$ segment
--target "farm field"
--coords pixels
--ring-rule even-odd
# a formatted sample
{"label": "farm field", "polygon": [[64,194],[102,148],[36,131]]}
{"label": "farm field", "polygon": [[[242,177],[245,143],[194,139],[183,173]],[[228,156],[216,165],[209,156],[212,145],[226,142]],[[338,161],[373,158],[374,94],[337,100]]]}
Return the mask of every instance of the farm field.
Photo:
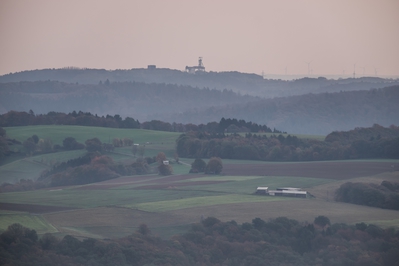
{"label": "farm field", "polygon": [[[336,164],[336,178],[317,177],[311,166],[321,171],[325,163],[281,164],[277,167],[287,167],[288,171],[294,171],[291,167],[306,164],[306,168],[299,168],[300,176],[290,176],[284,171],[271,176],[259,175],[240,175],[224,174],[236,169],[237,165],[231,164],[225,165],[222,175],[214,176],[191,174],[183,174],[161,177],[156,175],[124,177],[88,185],[14,193],[0,193],[1,220],[12,222],[10,218],[18,214],[25,216],[34,214],[42,218],[36,227],[48,226],[48,231],[69,234],[82,237],[108,238],[124,236],[135,231],[141,223],[145,223],[157,234],[163,237],[167,237],[186,229],[190,224],[212,215],[223,221],[234,220],[240,223],[248,222],[257,217],[266,219],[284,216],[301,221],[312,222],[317,215],[325,215],[333,222],[355,223],[360,222],[372,222],[381,226],[392,226],[399,227],[399,212],[336,202],[332,201],[332,194],[327,199],[325,195],[326,188],[332,193],[343,182],[355,180],[370,180],[376,182],[399,179],[399,172],[384,172],[387,162],[375,162],[370,166],[370,162],[350,161]],[[303,199],[260,196],[253,194],[257,186],[267,186],[274,188],[281,186],[293,186],[303,188],[317,197]],[[341,169],[354,169],[368,166],[375,170],[371,174],[362,176],[355,170],[351,171],[344,177],[338,175]],[[259,164],[258,171],[262,166],[266,169],[276,164]],[[249,172],[252,164],[239,164]],[[28,220],[31,226],[35,226],[35,221]],[[0,225],[4,230],[4,221]],[[333,171],[326,167],[327,172]],[[189,167],[185,166],[188,173]]]}
{"label": "farm field", "polygon": [[[0,231],[15,222],[34,229],[40,234],[48,232],[60,235],[70,234],[79,237],[109,238],[125,236],[132,233],[143,223],[147,224],[152,231],[164,238],[184,231],[193,223],[209,216],[213,216],[223,221],[235,220],[239,223],[248,222],[257,217],[267,219],[283,216],[305,222],[312,222],[315,217],[322,215],[329,217],[332,223],[341,222],[353,224],[359,222],[372,223],[385,227],[399,227],[399,212],[350,204],[333,202],[334,191],[343,183],[348,181],[380,183],[384,180],[395,181],[399,178],[399,165],[397,160],[365,160],[291,163],[285,162],[272,162],[223,160],[223,170],[221,175],[188,174],[193,159],[180,158],[180,164],[173,163],[174,174],[170,176],[147,175],[143,176],[126,176],[93,184],[9,193],[0,193]],[[117,138],[131,137],[135,143],[146,144],[145,156],[154,156],[161,150],[172,160],[174,153],[175,140],[179,133],[142,130],[99,128],[72,126],[32,126],[24,127],[5,128],[8,136],[23,141],[34,134],[42,138],[51,138],[54,144],[62,144],[63,139],[70,136],[82,142],[90,138],[97,137],[104,142]],[[33,179],[52,164],[81,156],[86,152],[81,150],[26,157],[0,166],[0,182],[12,182],[22,178]],[[253,195],[257,186],[268,186],[271,190],[280,187],[298,187],[309,192],[312,196],[305,199]],[[124,147],[107,154],[117,161],[133,161],[135,158],[128,147]]]}

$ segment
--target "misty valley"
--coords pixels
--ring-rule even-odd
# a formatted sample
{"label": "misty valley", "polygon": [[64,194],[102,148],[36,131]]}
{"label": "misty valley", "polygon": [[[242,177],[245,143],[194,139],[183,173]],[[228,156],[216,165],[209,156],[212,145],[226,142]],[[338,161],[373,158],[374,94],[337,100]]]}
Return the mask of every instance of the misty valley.
{"label": "misty valley", "polygon": [[187,72],[149,67],[145,69],[115,70],[70,68],[23,71],[0,76],[0,265],[398,265],[399,255],[399,80],[373,77],[329,79],[322,77],[290,80],[268,79],[259,75],[236,72]]}

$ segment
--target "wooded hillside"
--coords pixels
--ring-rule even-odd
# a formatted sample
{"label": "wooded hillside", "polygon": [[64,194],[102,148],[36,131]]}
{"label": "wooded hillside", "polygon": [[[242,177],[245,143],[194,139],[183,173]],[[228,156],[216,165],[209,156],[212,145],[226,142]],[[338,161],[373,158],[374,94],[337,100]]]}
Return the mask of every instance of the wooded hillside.
{"label": "wooded hillside", "polygon": [[193,123],[200,123],[203,121],[211,121],[217,119],[217,117],[235,117],[238,119],[250,120],[262,124],[266,124],[270,127],[275,127],[291,133],[312,134],[317,134],[324,135],[334,131],[350,130],[356,127],[369,127],[374,124],[378,124],[386,127],[399,124],[399,86],[386,87],[388,88],[359,91],[316,94],[309,94],[297,96],[269,99],[264,99],[248,103],[234,104],[223,107],[212,107],[205,111],[187,111],[181,114],[175,115],[174,119],[183,123],[189,121]]}
{"label": "wooded hillside", "polygon": [[169,240],[162,240],[151,233],[151,229],[145,224],[140,225],[136,232],[124,238],[108,240],[85,239],[81,241],[70,235],[64,237],[60,239],[51,234],[46,234],[39,238],[36,232],[19,224],[10,225],[7,230],[0,235],[0,264],[5,265],[188,265],[338,265],[397,265],[399,258],[398,232],[392,228],[385,230],[371,224],[359,223],[353,226],[342,224],[331,224],[327,216],[317,216],[312,223],[301,223],[295,220],[281,217],[267,221],[257,218],[239,225],[236,221],[223,222],[213,217],[209,217],[194,225],[184,234],[175,236]]}

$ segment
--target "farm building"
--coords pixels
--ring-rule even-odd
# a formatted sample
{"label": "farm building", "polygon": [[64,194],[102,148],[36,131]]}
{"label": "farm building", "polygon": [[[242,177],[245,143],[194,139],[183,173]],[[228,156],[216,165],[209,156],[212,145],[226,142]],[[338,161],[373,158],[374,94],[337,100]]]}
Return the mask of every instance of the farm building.
{"label": "farm building", "polygon": [[268,187],[258,187],[256,193],[259,194],[267,194],[268,192]]}
{"label": "farm building", "polygon": [[260,194],[272,196],[278,196],[297,197],[306,198],[307,194],[307,192],[305,191],[301,191],[300,188],[296,188],[288,187],[278,188],[275,190],[269,190],[268,187],[258,187],[256,191],[256,194]]}

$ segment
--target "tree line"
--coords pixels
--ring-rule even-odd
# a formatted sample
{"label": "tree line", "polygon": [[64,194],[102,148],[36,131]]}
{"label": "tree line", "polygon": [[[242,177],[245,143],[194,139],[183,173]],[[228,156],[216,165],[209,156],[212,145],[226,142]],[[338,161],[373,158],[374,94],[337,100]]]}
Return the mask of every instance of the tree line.
{"label": "tree line", "polygon": [[[180,157],[201,158],[219,157],[225,159],[259,160],[270,161],[302,161],[325,160],[353,159],[374,158],[388,158],[395,159],[399,158],[399,128],[395,126],[388,128],[384,128],[385,131],[390,132],[389,136],[380,136],[381,126],[376,125],[366,130],[369,132],[374,132],[374,137],[365,138],[360,136],[348,142],[346,137],[343,141],[336,137],[338,133],[332,133],[333,137],[328,135],[324,141],[312,139],[304,139],[289,135],[287,136],[274,134],[268,137],[264,134],[256,134],[248,133],[244,136],[237,134],[211,134],[204,132],[188,132],[180,135],[176,141],[176,151]],[[362,130],[356,130],[351,133],[355,135],[362,132]]]}
{"label": "tree line", "polygon": [[31,110],[27,112],[10,111],[4,114],[0,115],[0,127],[24,126],[35,125],[68,125],[91,126],[99,127],[143,129],[174,132],[203,131],[214,133],[218,132],[222,133],[227,132],[231,133],[236,132],[267,132],[282,133],[282,131],[274,128],[273,130],[265,125],[262,125],[248,121],[228,118],[221,118],[219,122],[209,122],[206,124],[201,124],[197,125],[189,123],[188,124],[164,122],[159,120],[152,120],[141,123],[136,119],[129,117],[123,118],[119,115],[113,115],[99,116],[90,112],[74,111],[70,113],[54,112],[50,112],[46,114],[36,114]]}
{"label": "tree line", "polygon": [[197,223],[192,224],[191,228],[184,233],[165,240],[160,238],[151,232],[147,225],[141,224],[133,234],[122,238],[102,240],[90,238],[80,240],[70,235],[66,235],[61,239],[49,233],[39,236],[36,231],[25,227],[20,224],[13,224],[0,234],[0,265],[119,265],[123,266],[146,265],[266,265],[324,265],[328,266],[339,265],[396,265],[399,260],[399,251],[398,232],[393,228],[384,229],[371,224],[359,223],[352,225],[337,223],[331,224],[329,219],[324,216],[317,216],[312,223],[305,223],[284,217],[280,217],[266,221],[259,218],[240,224],[234,221],[223,222],[214,217],[208,217]]}
{"label": "tree line", "polygon": [[351,182],[347,182],[341,185],[339,189],[336,190],[335,195],[335,199],[339,201],[356,204],[387,209],[399,210],[399,183],[394,183],[387,181],[383,181],[380,185],[371,183]]}

